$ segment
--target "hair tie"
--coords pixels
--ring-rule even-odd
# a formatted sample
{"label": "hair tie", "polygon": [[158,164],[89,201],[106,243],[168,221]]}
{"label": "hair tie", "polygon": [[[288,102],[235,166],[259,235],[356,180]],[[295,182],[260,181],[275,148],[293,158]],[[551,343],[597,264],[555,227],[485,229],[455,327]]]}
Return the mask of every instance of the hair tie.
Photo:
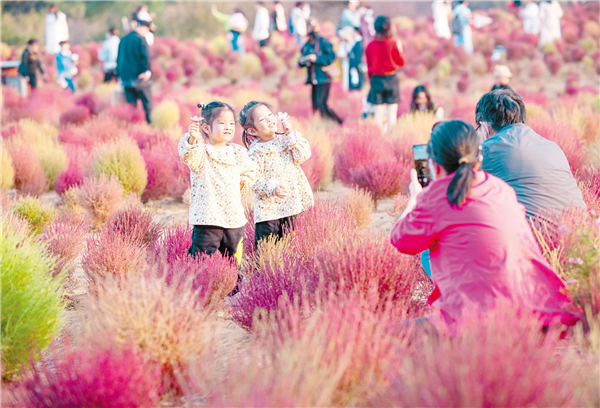
{"label": "hair tie", "polygon": [[469,164],[469,159],[465,157],[461,157],[458,162],[460,164],[458,165],[465,163]]}

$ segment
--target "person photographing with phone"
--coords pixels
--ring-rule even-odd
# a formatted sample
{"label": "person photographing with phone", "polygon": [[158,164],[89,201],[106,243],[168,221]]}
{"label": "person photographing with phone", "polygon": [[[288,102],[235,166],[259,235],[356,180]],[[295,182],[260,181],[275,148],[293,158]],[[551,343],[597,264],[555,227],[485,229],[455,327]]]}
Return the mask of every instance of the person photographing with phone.
{"label": "person photographing with phone", "polygon": [[435,124],[427,149],[428,165],[433,181],[423,188],[419,182],[417,170],[411,169],[410,198],[406,209],[392,229],[391,242],[400,252],[413,255],[430,249],[431,275],[435,288],[428,300],[437,313],[426,318],[439,329],[454,331],[459,328],[466,308],[481,316],[493,310],[498,303],[509,303],[521,311],[538,315],[542,326],[560,321],[572,325],[575,319],[565,309],[569,303],[564,282],[551,268],[543,256],[525,216],[525,207],[518,202],[514,190],[503,181],[481,170],[481,157],[480,139],[472,126],[460,119]]}
{"label": "person photographing with phone", "polygon": [[327,118],[341,124],[342,120],[328,105],[329,94],[332,80],[327,72],[327,68],[332,65],[335,60],[336,56],[331,43],[323,37],[319,36],[320,26],[318,22],[315,18],[311,18],[308,25],[309,40],[304,45],[301,50],[302,55],[298,61],[299,67],[307,67],[307,79],[306,84],[312,85],[312,102],[313,112],[319,112],[323,118]]}

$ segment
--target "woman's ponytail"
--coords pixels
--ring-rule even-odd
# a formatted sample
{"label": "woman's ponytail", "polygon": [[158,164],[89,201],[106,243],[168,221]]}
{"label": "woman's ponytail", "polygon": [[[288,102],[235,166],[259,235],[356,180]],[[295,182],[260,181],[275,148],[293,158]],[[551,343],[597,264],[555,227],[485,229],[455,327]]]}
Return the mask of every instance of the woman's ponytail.
{"label": "woman's ponytail", "polygon": [[480,148],[479,139],[476,132],[472,126],[460,119],[437,123],[432,130],[431,139],[429,149],[431,159],[445,169],[448,174],[455,173],[447,189],[447,197],[451,206],[461,207],[470,194],[475,177],[475,169],[479,162]]}
{"label": "woman's ponytail", "polygon": [[462,162],[456,171],[447,189],[447,197],[451,206],[455,206],[459,208],[465,203],[466,199],[470,194],[475,174],[473,166],[466,162]]}

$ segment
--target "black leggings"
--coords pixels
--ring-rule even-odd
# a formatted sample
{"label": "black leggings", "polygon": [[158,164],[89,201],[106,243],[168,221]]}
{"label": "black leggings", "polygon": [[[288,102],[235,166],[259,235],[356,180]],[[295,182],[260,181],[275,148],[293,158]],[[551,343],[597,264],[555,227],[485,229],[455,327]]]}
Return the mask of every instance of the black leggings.
{"label": "black leggings", "polygon": [[257,248],[259,241],[267,238],[271,236],[276,236],[281,239],[284,235],[284,233],[294,228],[296,215],[292,216],[286,217],[279,219],[261,222],[255,224],[255,249]]}
{"label": "black leggings", "polygon": [[339,124],[343,123],[339,117],[328,105],[328,101],[331,84],[330,82],[321,84],[312,85],[312,102],[313,112],[319,111],[322,117],[330,119],[337,122]]}
{"label": "black leggings", "polygon": [[218,251],[225,256],[234,257],[238,249],[238,247],[244,235],[245,227],[230,229],[215,226],[199,225],[195,225],[193,229],[192,244],[188,251],[188,255],[194,256],[198,253],[203,253],[211,255]]}

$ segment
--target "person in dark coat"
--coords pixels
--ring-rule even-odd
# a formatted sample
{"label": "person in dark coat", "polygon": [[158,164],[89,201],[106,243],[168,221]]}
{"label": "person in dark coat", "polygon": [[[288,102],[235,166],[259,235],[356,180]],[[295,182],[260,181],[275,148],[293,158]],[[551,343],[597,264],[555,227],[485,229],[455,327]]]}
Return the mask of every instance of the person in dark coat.
{"label": "person in dark coat", "polygon": [[117,76],[121,79],[123,86],[125,95],[127,102],[135,106],[138,99],[141,99],[145,112],[147,122],[150,123],[150,118],[152,106],[150,59],[150,53],[149,46],[145,38],[146,35],[150,30],[151,21],[139,21],[135,29],[121,39],[118,50],[117,65]]}
{"label": "person in dark coat", "polygon": [[307,67],[307,84],[312,84],[312,103],[314,112],[319,111],[322,117],[328,118],[341,124],[343,120],[327,105],[331,84],[331,77],[322,69],[334,63],[336,56],[331,43],[326,39],[318,35],[320,27],[317,19],[311,18],[308,27],[309,40],[304,45],[301,50],[302,55],[298,61],[299,67]]}
{"label": "person in dark coat", "polygon": [[20,75],[29,79],[28,80],[32,90],[37,87],[37,77],[36,75],[38,70],[44,75],[44,71],[41,64],[40,46],[38,40],[34,39],[29,39],[27,47],[22,54],[21,63],[18,69]]}

